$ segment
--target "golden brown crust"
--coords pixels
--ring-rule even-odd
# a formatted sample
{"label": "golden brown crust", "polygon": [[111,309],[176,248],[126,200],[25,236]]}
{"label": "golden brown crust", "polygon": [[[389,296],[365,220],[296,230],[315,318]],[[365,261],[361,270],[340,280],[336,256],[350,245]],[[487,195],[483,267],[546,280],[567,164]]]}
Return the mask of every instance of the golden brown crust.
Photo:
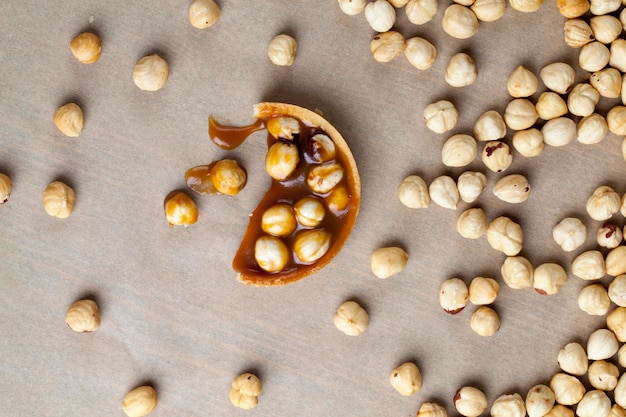
{"label": "golden brown crust", "polygon": [[359,210],[361,194],[361,183],[355,160],[348,145],[340,133],[326,120],[319,114],[307,109],[292,104],[264,102],[254,105],[254,117],[258,119],[267,119],[274,116],[281,115],[294,117],[307,125],[321,128],[333,141],[346,166],[346,175],[349,185],[353,209],[351,213],[345,218],[340,235],[334,242],[326,255],[313,264],[290,271],[268,275],[260,275],[253,272],[241,271],[238,276],[239,280],[247,284],[257,286],[276,286],[294,282],[317,272],[329,263],[340,250],[354,225]]}

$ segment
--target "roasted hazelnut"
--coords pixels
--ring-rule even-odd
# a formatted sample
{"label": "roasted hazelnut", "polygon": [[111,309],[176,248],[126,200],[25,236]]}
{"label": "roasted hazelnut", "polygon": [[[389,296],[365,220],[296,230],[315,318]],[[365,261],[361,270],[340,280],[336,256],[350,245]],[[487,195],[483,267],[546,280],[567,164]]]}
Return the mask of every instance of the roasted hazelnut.
{"label": "roasted hazelnut", "polygon": [[534,157],[540,154],[544,149],[543,135],[539,129],[533,128],[514,132],[512,140],[513,147],[523,156],[528,157]]}
{"label": "roasted hazelnut", "polygon": [[608,295],[611,301],[615,304],[620,307],[626,307],[626,275],[618,275],[613,279],[609,285],[608,290]]}
{"label": "roasted hazelnut", "polygon": [[532,72],[522,65],[520,65],[511,73],[508,79],[507,88],[510,95],[515,98],[530,97],[538,90],[538,79]]}
{"label": "roasted hazelnut", "polygon": [[6,203],[9,199],[12,189],[12,181],[7,175],[0,173],[0,205]]}
{"label": "roasted hazelnut", "polygon": [[82,109],[75,103],[68,103],[58,108],[54,113],[53,120],[56,126],[65,136],[72,137],[77,137],[81,134],[84,127],[84,115]]}
{"label": "roasted hazelnut", "polygon": [[538,115],[534,104],[528,98],[516,98],[510,101],[505,110],[504,115],[504,119],[508,127],[513,130],[524,130],[532,127],[538,119]]}
{"label": "roasted hazelnut", "polygon": [[280,203],[270,207],[263,213],[261,223],[262,230],[270,235],[278,237],[286,236],[290,234],[295,230],[297,225],[293,210],[288,204]]}
{"label": "roasted hazelnut", "polygon": [[43,194],[43,203],[44,209],[48,215],[62,219],[64,219],[70,216],[73,211],[75,200],[75,194],[72,188],[60,181],[55,181],[48,185]]}
{"label": "roasted hazelnut", "polygon": [[613,391],[617,384],[620,373],[618,368],[613,364],[604,360],[598,360],[591,363],[588,369],[588,377],[590,385],[596,389],[604,391]]}
{"label": "roasted hazelnut", "polygon": [[123,410],[128,417],[142,417],[152,412],[156,408],[158,401],[157,394],[153,387],[149,386],[139,386],[126,394],[123,401]]}
{"label": "roasted hazelnut", "polygon": [[498,282],[494,278],[479,277],[475,277],[471,282],[469,286],[469,301],[475,305],[488,305],[493,303],[496,299],[499,293],[500,289]]}
{"label": "roasted hazelnut", "polygon": [[80,63],[90,64],[95,63],[98,59],[101,53],[101,40],[97,35],[87,32],[83,32],[71,40],[70,45],[71,52]]}
{"label": "roasted hazelnut", "polygon": [[195,203],[186,193],[179,191],[174,191],[165,198],[164,207],[166,218],[170,226],[181,225],[186,227],[197,222],[198,218],[198,211]]}
{"label": "roasted hazelnut", "polygon": [[269,133],[276,139],[289,142],[299,137],[301,128],[299,120],[293,117],[287,116],[277,116],[269,119],[266,123],[266,127]]}
{"label": "roasted hazelnut", "polygon": [[370,43],[370,50],[375,60],[382,63],[390,62],[393,59],[399,56],[404,52],[406,45],[403,35],[396,31],[388,31],[383,33],[379,33],[375,35]]}
{"label": "roasted hazelnut", "polygon": [[503,118],[497,110],[488,110],[481,115],[474,124],[473,131],[475,138],[480,141],[495,141],[503,138],[506,134],[506,125]]}
{"label": "roasted hazelnut", "polygon": [[331,234],[323,230],[305,230],[297,233],[294,240],[294,252],[297,257],[302,263],[309,264],[318,260],[326,254],[330,246],[331,240]]}
{"label": "roasted hazelnut", "polygon": [[618,306],[610,312],[607,316],[606,320],[607,328],[613,332],[618,340],[618,341],[623,343],[626,342],[626,307],[620,307]]}
{"label": "roasted hazelnut", "polygon": [[618,246],[610,250],[606,256],[604,264],[606,269],[604,270],[608,275],[616,277],[626,273],[626,246]]}
{"label": "roasted hazelnut", "polygon": [[339,163],[332,162],[314,167],[310,170],[307,176],[307,183],[314,192],[322,194],[329,192],[338,185],[344,175],[344,169]]}
{"label": "roasted hazelnut", "polygon": [[592,29],[586,21],[582,19],[568,19],[564,25],[564,39],[567,45],[573,48],[579,48],[595,39]]}
{"label": "roasted hazelnut", "polygon": [[322,163],[330,161],[334,159],[336,154],[335,144],[330,138],[329,136],[323,133],[316,133],[307,140],[305,144],[305,149],[304,151],[307,157],[314,163]]}
{"label": "roasted hazelnut", "polygon": [[236,407],[247,410],[256,407],[258,403],[258,398],[262,392],[262,386],[261,382],[257,376],[251,373],[244,373],[238,376],[232,381],[229,397],[232,404]]}
{"label": "roasted hazelnut", "polygon": [[371,28],[375,31],[381,33],[386,32],[392,28],[396,20],[396,12],[393,6],[387,0],[376,0],[367,4],[364,9],[365,13],[365,17]]}
{"label": "roasted hazelnut", "polygon": [[424,110],[424,119],[427,127],[432,131],[436,133],[444,133],[454,128],[457,124],[459,115],[457,110],[453,103],[447,100],[441,100],[427,105]]}
{"label": "roasted hazelnut", "polygon": [[351,200],[350,194],[344,185],[339,185],[332,190],[324,199],[329,210],[335,213],[339,213],[345,210],[348,206]]}
{"label": "roasted hazelnut", "polygon": [[99,309],[95,301],[87,299],[83,299],[75,302],[68,309],[65,317],[66,325],[76,332],[85,333],[93,332],[99,328],[101,321]]}
{"label": "roasted hazelnut", "polygon": [[420,70],[426,70],[432,67],[439,55],[435,46],[427,40],[421,37],[413,37],[406,40],[404,53],[409,62],[415,67]]}
{"label": "roasted hazelnut", "polygon": [[438,0],[409,0],[405,6],[405,10],[408,20],[415,25],[422,25],[432,20],[438,11]]}
{"label": "roasted hazelnut", "polygon": [[432,402],[424,402],[418,410],[416,417],[447,417],[447,412],[445,408],[439,404]]}
{"label": "roasted hazelnut", "polygon": [[442,21],[442,25],[444,32],[457,39],[467,39],[475,35],[479,28],[479,22],[477,17],[471,9],[458,4],[452,4],[446,8]]}
{"label": "roasted hazelnut", "polygon": [[298,223],[306,227],[316,227],[322,222],[325,216],[325,209],[323,203],[318,199],[314,197],[304,197],[296,202],[294,205],[294,210]]}
{"label": "roasted hazelnut", "polygon": [[604,316],[609,310],[611,302],[607,291],[602,284],[592,284],[583,288],[580,292],[578,298],[578,305],[580,309],[590,315]]}
{"label": "roasted hazelnut", "polygon": [[576,78],[575,69],[570,65],[563,62],[556,62],[547,65],[540,70],[540,77],[543,82],[550,90],[559,94],[565,94],[569,93],[573,86]]}
{"label": "roasted hazelnut", "polygon": [[289,253],[286,245],[281,239],[271,236],[262,236],[255,241],[254,252],[254,256],[257,263],[263,270],[270,273],[274,273],[282,271],[286,265],[289,259]]}
{"label": "roasted hazelnut", "polygon": [[576,408],[576,413],[578,417],[591,417],[608,416],[612,405],[611,400],[602,390],[593,390],[586,393],[579,403]]}
{"label": "roasted hazelnut", "polygon": [[573,251],[582,245],[586,239],[587,229],[580,219],[571,217],[567,217],[553,227],[552,231],[553,239],[564,251],[569,252]]}
{"label": "roasted hazelnut", "polygon": [[282,142],[277,142],[271,145],[266,156],[265,165],[267,173],[273,178],[279,181],[285,180],[295,171],[300,160],[298,149],[296,145],[292,143]]}
{"label": "roasted hazelnut", "polygon": [[610,186],[601,186],[596,188],[592,194],[587,200],[586,205],[586,209],[591,218],[598,221],[603,221],[607,220],[620,210],[621,202],[621,198]]}
{"label": "roasted hazelnut", "polygon": [[236,161],[228,159],[224,159],[216,162],[210,172],[210,178],[215,189],[222,194],[231,195],[236,195],[245,187],[247,180],[246,172],[244,170]]}
{"label": "roasted hazelnut", "polygon": [[468,165],[476,158],[478,151],[476,140],[472,136],[464,134],[457,134],[450,137],[444,144],[442,150],[442,161],[444,165],[451,167],[463,167]]}

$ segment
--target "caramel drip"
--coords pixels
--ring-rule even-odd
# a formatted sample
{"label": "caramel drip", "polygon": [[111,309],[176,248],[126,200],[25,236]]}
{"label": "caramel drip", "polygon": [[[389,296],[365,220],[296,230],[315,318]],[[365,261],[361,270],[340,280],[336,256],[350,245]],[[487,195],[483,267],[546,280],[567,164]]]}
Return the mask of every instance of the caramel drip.
{"label": "caramel drip", "polygon": [[238,147],[254,132],[264,129],[264,125],[262,120],[258,119],[250,125],[238,127],[230,126],[226,126],[219,123],[210,115],[208,124],[209,126],[208,132],[212,141],[218,146],[223,149],[230,150]]}

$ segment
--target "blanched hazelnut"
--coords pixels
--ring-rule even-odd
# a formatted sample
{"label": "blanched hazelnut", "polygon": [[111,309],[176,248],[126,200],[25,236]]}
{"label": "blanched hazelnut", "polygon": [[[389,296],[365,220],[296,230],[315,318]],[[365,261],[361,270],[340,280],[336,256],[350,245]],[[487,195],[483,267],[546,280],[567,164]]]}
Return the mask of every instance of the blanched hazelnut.
{"label": "blanched hazelnut", "polygon": [[622,5],[622,0],[590,0],[590,11],[593,15],[598,16],[608,14],[618,10]]}
{"label": "blanched hazelnut", "polygon": [[619,106],[615,106],[608,111],[606,118],[609,130],[613,133],[621,136],[626,135],[626,106],[621,106],[617,105]]}
{"label": "blanched hazelnut", "polygon": [[569,93],[573,86],[576,78],[575,69],[570,65],[563,62],[555,62],[547,65],[540,70],[540,77],[543,82],[550,90],[559,94],[565,94]]}
{"label": "blanched hazelnut", "polygon": [[296,145],[292,143],[282,142],[275,142],[269,149],[266,155],[265,164],[267,173],[273,178],[280,181],[287,179],[295,170],[300,160],[298,149]]}
{"label": "blanched hazelnut", "polygon": [[290,66],[295,62],[297,46],[296,40],[292,37],[286,34],[279,34],[271,40],[268,46],[268,56],[273,63],[278,66]]}
{"label": "blanched hazelnut", "polygon": [[335,314],[333,321],[338,330],[349,336],[358,336],[366,330],[369,324],[369,317],[365,309],[363,309],[356,301],[346,301],[340,305]]}
{"label": "blanched hazelnut", "polygon": [[578,417],[608,417],[612,404],[610,399],[602,390],[593,390],[586,393],[576,408],[576,413]]}
{"label": "blanched hazelnut", "polygon": [[601,186],[596,188],[592,194],[587,200],[586,205],[586,211],[592,219],[599,221],[606,221],[619,211],[621,204],[621,199],[618,193],[616,193],[610,186]]}
{"label": "blanched hazelnut", "polygon": [[606,272],[608,275],[616,277],[626,273],[626,246],[617,246],[609,251],[605,259],[605,264]]}
{"label": "blanched hazelnut", "polygon": [[487,186],[487,178],[483,173],[474,171],[466,171],[459,176],[457,182],[457,187],[460,197],[464,202],[469,203],[475,202]]}
{"label": "blanched hazelnut", "polygon": [[573,375],[580,376],[584,375],[588,369],[588,361],[587,354],[583,346],[576,342],[571,342],[566,345],[559,351],[557,360],[559,365],[562,370]]}
{"label": "blanched hazelnut", "polygon": [[538,90],[538,79],[532,72],[522,65],[519,65],[509,76],[507,86],[508,92],[512,97],[517,98],[530,97]]}
{"label": "blanched hazelnut", "polygon": [[432,20],[438,11],[438,0],[409,0],[405,6],[405,10],[408,20],[415,25],[422,25]]}
{"label": "blanched hazelnut", "polygon": [[602,97],[611,98],[616,98],[620,97],[622,84],[622,75],[616,68],[605,68],[591,74],[589,82],[593,88],[595,88]]}
{"label": "blanched hazelnut", "polygon": [[606,222],[598,230],[596,235],[596,239],[599,246],[607,248],[612,249],[620,245],[623,239],[622,231],[620,229],[616,224]]}
{"label": "blanched hazelnut", "polygon": [[429,193],[431,200],[443,208],[452,209],[456,209],[458,204],[459,196],[457,185],[451,177],[447,176],[440,176],[431,182],[429,189]]}
{"label": "blanched hazelnut", "polygon": [[591,250],[582,253],[576,257],[572,263],[572,273],[576,276],[584,280],[596,280],[602,278],[606,273],[605,261],[601,252],[596,250]]}
{"label": "blanched hazelnut", "polygon": [[424,402],[420,407],[417,412],[416,417],[447,417],[447,412],[445,408],[439,404],[432,402]]}
{"label": "blanched hazelnut", "polygon": [[547,121],[543,126],[541,130],[545,144],[556,147],[565,146],[577,137],[577,125],[571,118],[562,116]]}
{"label": "blanched hazelnut", "polygon": [[479,417],[486,409],[488,404],[486,396],[482,391],[474,387],[466,386],[457,391],[454,398],[454,405],[457,411],[462,415],[466,417]]}
{"label": "blanched hazelnut", "polygon": [[75,200],[75,194],[73,189],[61,181],[57,181],[50,183],[44,191],[43,196],[43,203],[44,209],[48,215],[62,219],[68,218],[73,211]]}
{"label": "blanched hazelnut", "polygon": [[123,402],[123,410],[128,417],[142,417],[152,412],[156,408],[158,401],[157,394],[153,387],[145,385],[147,386],[140,386],[132,390],[125,395]]}
{"label": "blanched hazelnut", "polygon": [[334,159],[336,155],[336,148],[334,143],[329,136],[323,133],[316,133],[306,141],[304,152],[307,157],[312,161],[316,163],[322,163],[330,161]]}
{"label": "blanched hazelnut", "polygon": [[535,268],[533,278],[533,286],[536,292],[542,295],[552,295],[558,293],[564,284],[567,282],[568,278],[567,274],[563,267],[555,263],[544,263]]}
{"label": "blanched hazelnut", "polygon": [[371,257],[371,269],[375,276],[381,279],[386,279],[402,271],[405,267],[408,260],[408,255],[401,247],[385,247],[375,250]]}
{"label": "blanched hazelnut", "polygon": [[616,387],[620,373],[618,368],[613,364],[604,360],[598,360],[600,361],[595,361],[588,367],[588,377],[590,385],[596,389],[604,391],[611,391]]}
{"label": "blanched hazelnut", "polygon": [[479,335],[486,337],[494,335],[499,330],[500,324],[500,320],[496,311],[489,307],[485,306],[481,306],[473,313],[470,319],[470,325],[473,331]]}
{"label": "blanched hazelnut", "polygon": [[400,8],[404,7],[408,2],[408,0],[388,0],[391,5],[397,9]]}
{"label": "blanched hazelnut", "polygon": [[506,0],[475,0],[470,8],[474,13],[479,20],[485,22],[490,22],[495,21],[501,18],[504,14],[506,10]]}
{"label": "blanched hazelnut", "polygon": [[75,103],[68,103],[55,110],[53,117],[54,124],[65,136],[72,137],[77,137],[81,134],[84,127],[84,115],[82,109]]}
{"label": "blanched hazelnut", "polygon": [[595,110],[595,108],[600,99],[600,95],[589,83],[578,83],[571,91],[568,96],[568,108],[571,113],[575,115],[584,117],[592,114]]}
{"label": "blanched hazelnut", "polygon": [[298,137],[300,133],[300,122],[296,118],[288,116],[277,116],[269,119],[266,123],[267,131],[276,139],[285,141],[288,143]]}
{"label": "blanched hazelnut", "polygon": [[169,76],[169,67],[166,61],[157,54],[154,54],[143,57],[138,60],[133,69],[132,77],[135,84],[139,89],[146,91],[156,91],[161,89],[165,84]]}
{"label": "blanched hazelnut", "polygon": [[595,39],[592,29],[586,21],[582,19],[568,19],[564,25],[564,39],[567,45],[573,48],[579,48]]}
{"label": "blanched hazelnut", "polygon": [[432,67],[438,56],[437,48],[429,41],[421,37],[413,37],[406,40],[404,53],[409,62],[415,67],[420,70],[426,70]]}
{"label": "blanched hazelnut", "polygon": [[194,0],[190,5],[188,14],[191,25],[199,29],[204,29],[210,27],[217,21],[221,14],[221,11],[218,5],[212,0]]}
{"label": "blanched hazelnut", "polygon": [[610,15],[605,14],[603,15],[597,15],[590,18],[589,24],[592,30],[596,40],[605,44],[609,44],[618,38],[618,37],[622,31],[622,24],[618,18]]}
{"label": "blanched hazelnut", "polygon": [[474,124],[473,131],[475,138],[480,141],[495,141],[503,138],[506,134],[506,125],[502,116],[495,110],[489,110],[481,115]]}
{"label": "blanched hazelnut", "polygon": [[[626,407],[626,373],[622,373],[618,381],[618,383],[613,392],[614,396],[614,400],[616,404],[623,408]],[[626,348],[624,351],[626,352]]]}
{"label": "blanched hazelnut", "polygon": [[423,379],[418,367],[412,362],[406,362],[397,367],[391,372],[389,377],[391,385],[403,396],[411,396],[422,389]]}
{"label": "blanched hazelnut", "polygon": [[464,87],[473,84],[477,78],[478,74],[474,60],[467,54],[463,53],[456,53],[450,60],[446,69],[445,76],[445,81],[450,85],[454,87]]}
{"label": "blanched hazelnut", "polygon": [[598,143],[604,139],[608,132],[608,125],[605,118],[601,115],[597,113],[592,113],[591,115],[584,117],[578,122],[577,131],[577,139],[580,143],[587,144],[593,144]]}
{"label": "blanched hazelnut", "polygon": [[294,205],[294,210],[298,223],[306,227],[316,227],[322,222],[325,216],[325,209],[323,203],[318,199],[314,197],[304,197],[296,202]]}
{"label": "blanched hazelnut", "polygon": [[0,173],[0,205],[1,205],[7,202],[10,196],[12,189],[12,181],[7,175]]}
{"label": "blanched hazelnut", "polygon": [[350,15],[356,15],[362,12],[365,8],[368,2],[367,0],[338,0],[340,8],[345,14]]}
{"label": "blanched hazelnut", "polygon": [[542,417],[554,406],[555,400],[555,396],[552,390],[548,386],[541,384],[537,384],[528,391],[525,402],[527,413],[529,417]]}
{"label": "blanched hazelnut", "polygon": [[541,94],[535,105],[538,117],[544,120],[550,120],[567,114],[568,110],[565,100],[558,94],[552,91],[548,91]]}
{"label": "blanched hazelnut", "polygon": [[475,305],[488,305],[493,303],[496,299],[500,291],[500,287],[496,280],[492,278],[480,277],[475,277],[471,282],[469,286],[469,301]]}
{"label": "blanched hazelnut", "polygon": [[626,410],[623,409],[623,408],[616,404],[613,404],[613,405],[610,412],[608,417],[626,417]]}
{"label": "blanched hazelnut", "polygon": [[375,35],[370,43],[370,49],[373,56],[376,61],[384,63],[389,62],[403,53],[406,47],[405,41],[403,35],[395,31],[388,31],[383,33],[379,33]]}
{"label": "blanched hazelnut", "polygon": [[609,62],[610,56],[610,52],[607,46],[602,43],[595,41],[586,44],[581,47],[578,59],[579,66],[586,71],[591,72],[596,72],[606,67]]}
{"label": "blanched hazelnut", "polygon": [[517,98],[510,101],[505,110],[504,115],[504,119],[508,127],[513,130],[524,130],[532,127],[538,119],[538,115],[534,104],[529,99],[523,98]]}
{"label": "blanched hazelnut", "polygon": [[452,129],[456,126],[459,117],[458,112],[454,104],[446,100],[440,100],[426,106],[424,110],[424,119],[428,128],[435,133],[443,133]]}
{"label": "blanched hazelnut", "polygon": [[543,3],[543,0],[509,0],[509,4],[511,8],[525,13],[531,13],[536,11],[540,9]]}
{"label": "blanched hazelnut", "polygon": [[486,167],[492,171],[497,173],[505,171],[512,163],[513,156],[509,146],[505,142],[497,141],[491,141],[484,144],[481,156],[482,161]]}
{"label": "blanched hazelnut", "polygon": [[575,405],[582,399],[586,391],[585,387],[577,377],[563,373],[557,373],[552,378],[550,382],[550,388],[554,394],[556,402],[565,405]]}
{"label": "blanched hazelnut", "polygon": [[606,319],[607,327],[610,330],[614,333],[618,341],[623,343],[626,342],[626,307],[622,307],[618,306],[608,314]]}
{"label": "blanched hazelnut", "polygon": [[365,17],[371,28],[377,32],[381,33],[389,31],[392,28],[396,21],[396,12],[393,6],[385,0],[376,0],[369,3],[365,6]]}
{"label": "blanched hazelnut", "polygon": [[515,256],[522,250],[523,234],[521,226],[506,216],[500,216],[492,221],[489,225],[487,231],[487,238],[488,242],[492,248],[505,254],[508,256]]}
{"label": "blanched hazelnut", "polygon": [[297,223],[292,209],[288,204],[280,203],[272,206],[265,211],[262,216],[261,225],[262,230],[270,235],[278,237],[286,236],[292,233],[296,229]]}
{"label": "blanched hazelnut", "polygon": [[248,410],[257,406],[259,397],[262,391],[262,386],[261,382],[257,376],[251,373],[244,373],[238,376],[232,381],[229,397],[231,402],[235,407]]}
{"label": "blanched hazelnut", "polygon": [[593,332],[592,332],[587,341],[587,357],[591,360],[602,360],[609,359],[617,353],[619,347],[618,342],[614,333],[607,329],[599,329]]}
{"label": "blanched hazelnut", "polygon": [[403,180],[398,189],[398,196],[402,204],[410,208],[427,208],[430,202],[430,198],[427,184],[425,182],[422,178],[416,175],[410,175]]}
{"label": "blanched hazelnut", "polygon": [[579,247],[585,242],[587,230],[585,225],[579,218],[567,217],[553,227],[552,231],[553,239],[564,251],[569,252],[573,251]]}
{"label": "blanched hazelnut", "polygon": [[313,263],[323,257],[327,252],[330,246],[331,240],[331,235],[329,232],[322,230],[305,230],[297,233],[294,239],[294,253],[301,262],[307,264]]}
{"label": "blanched hazelnut", "polygon": [[[609,65],[614,68],[622,72],[626,72],[626,39],[619,38],[610,43],[610,52]],[[623,85],[622,87],[622,93],[624,90]]]}
{"label": "blanched hazelnut", "polygon": [[514,289],[521,289],[531,287],[533,284],[533,279],[534,271],[532,265],[528,259],[520,256],[514,256],[512,257],[507,257],[504,262],[501,268],[501,276],[506,285]]}
{"label": "blanched hazelnut", "polygon": [[529,196],[531,188],[527,178],[520,174],[513,174],[502,177],[498,180],[494,186],[493,191],[494,195],[501,200],[511,204],[515,204],[523,202],[527,200]]}
{"label": "blanched hazelnut", "polygon": [[254,248],[254,256],[257,263],[264,271],[271,273],[279,272],[283,270],[289,259],[289,253],[286,244],[279,238],[271,236],[262,236],[256,240]]}
{"label": "blanched hazelnut", "polygon": [[70,45],[71,51],[75,58],[82,63],[89,64],[96,62],[101,54],[101,40],[97,35],[87,32],[83,32],[71,40]]}
{"label": "blanched hazelnut", "polygon": [[574,18],[582,16],[589,11],[590,7],[589,0],[557,0],[557,6],[560,12],[564,17],[569,18]]}
{"label": "blanched hazelnut", "polygon": [[469,291],[465,282],[458,278],[451,278],[444,281],[441,286],[439,292],[439,303],[443,310],[450,314],[456,314],[465,308],[469,299]]}
{"label": "blanched hazelnut", "polygon": [[444,144],[442,150],[442,161],[444,165],[451,167],[463,167],[468,165],[476,158],[478,151],[476,140],[472,136],[464,134],[457,134],[450,137]]}
{"label": "blanched hazelnut", "polygon": [[540,130],[535,128],[531,128],[526,130],[522,130],[514,132],[512,140],[513,147],[524,157],[534,157],[540,154],[544,148],[543,136]]}
{"label": "blanched hazelnut", "polygon": [[345,186],[339,185],[332,190],[324,199],[329,210],[335,213],[340,213],[344,211],[348,206],[351,200],[351,196]]}
{"label": "blanched hazelnut", "polygon": [[487,229],[487,220],[486,216],[481,208],[471,208],[464,211],[459,217],[456,224],[457,230],[462,237],[470,239],[476,239],[484,235]]}
{"label": "blanched hazelnut", "polygon": [[231,195],[236,195],[245,187],[247,180],[247,176],[245,170],[234,160],[224,159],[216,162],[210,172],[210,178],[215,189],[222,194]]}
{"label": "blanched hazelnut", "polygon": [[526,410],[524,400],[519,393],[514,393],[512,394],[504,394],[498,397],[493,403],[490,410],[491,417],[526,417]]}
{"label": "blanched hazelnut", "polygon": [[467,39],[475,35],[479,28],[479,22],[477,17],[471,9],[458,4],[452,4],[446,8],[442,21],[443,30],[449,35],[458,39]]}
{"label": "blanched hazelnut", "polygon": [[578,305],[580,309],[590,315],[596,315],[601,316],[606,314],[609,310],[611,302],[607,291],[602,284],[592,284],[583,288],[578,295]]}
{"label": "blanched hazelnut", "polygon": [[626,307],[626,275],[618,275],[613,279],[609,285],[608,292],[609,297],[611,301],[620,307]]}
{"label": "blanched hazelnut", "polygon": [[69,307],[66,313],[65,320],[67,325],[76,332],[85,333],[93,332],[99,328],[101,321],[99,309],[95,301],[87,299],[83,299],[75,302]]}

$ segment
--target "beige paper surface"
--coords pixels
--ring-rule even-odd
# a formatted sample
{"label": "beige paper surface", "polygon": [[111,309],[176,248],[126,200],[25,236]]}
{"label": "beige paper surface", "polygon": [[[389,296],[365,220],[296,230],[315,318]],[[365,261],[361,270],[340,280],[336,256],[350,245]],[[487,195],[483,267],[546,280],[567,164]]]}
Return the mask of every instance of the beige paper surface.
{"label": "beige paper surface", "polygon": [[[550,148],[531,160],[516,153],[508,173],[523,173],[532,185],[531,199],[515,206],[500,201],[491,192],[499,175],[489,172],[478,158],[466,168],[447,168],[441,164],[441,147],[448,136],[428,132],[422,120],[424,106],[439,99],[453,100],[461,118],[452,133],[471,133],[474,121],[487,109],[503,112],[509,100],[506,78],[521,63],[537,74],[544,65],[561,60],[576,65],[578,52],[563,44],[563,19],[550,0],[536,13],[524,14],[511,9],[497,22],[482,23],[477,36],[463,41],[444,34],[440,24],[447,1],[442,3],[434,20],[422,26],[411,25],[400,9],[396,28],[407,38],[421,35],[436,45],[439,55],[431,70],[418,71],[402,56],[384,65],[373,60],[368,46],[374,33],[362,15],[343,15],[335,1],[221,1],[222,15],[214,26],[201,31],[188,24],[186,1],[5,1],[0,7],[0,169],[14,180],[12,197],[0,210],[0,412],[3,416],[121,416],[124,393],[142,383],[153,383],[161,400],[153,416],[257,415],[272,416],[412,416],[423,401],[439,401],[454,415],[452,399],[458,387],[471,384],[483,389],[491,402],[503,393],[518,392],[523,395],[535,384],[548,382],[557,369],[556,352],[569,341],[584,342],[591,331],[604,325],[604,317],[590,317],[577,307],[576,296],[585,283],[571,274],[570,261],[581,251],[595,248],[595,233],[600,223],[587,217],[584,202],[597,186],[605,184],[625,193],[621,138],[611,135],[598,145],[586,146],[574,141],[561,148]],[[261,133],[231,153],[214,146],[206,133],[209,113],[226,123],[245,124],[252,121],[252,104],[262,101],[283,101],[322,111],[349,142],[358,164],[363,184],[362,206],[356,226],[339,256],[319,274],[283,288],[250,288],[236,281],[230,263],[253,210],[270,182],[264,171],[265,142]],[[483,207],[489,219],[506,214],[520,223],[525,233],[523,254],[534,264],[557,262],[567,269],[570,279],[558,295],[542,297],[530,289],[512,290],[501,282],[499,269],[506,256],[493,250],[484,237],[474,241],[460,238],[454,224],[462,211],[473,206]],[[162,200],[171,190],[184,188],[185,169],[227,156],[239,160],[249,173],[249,184],[238,197],[194,197],[201,215],[197,225],[169,229],[163,215]],[[489,185],[478,201],[451,211],[433,204],[425,210],[410,210],[398,202],[397,187],[405,175],[418,174],[429,183],[441,174],[456,177],[469,168],[487,173]],[[500,279],[501,293],[494,306],[503,323],[494,337],[480,338],[469,327],[472,305],[453,317],[438,308],[438,290],[442,280],[457,276],[468,282],[477,275]],[[138,58],[156,51],[170,63],[170,77],[162,91],[150,93],[136,89],[130,74]],[[75,334],[64,325],[66,307],[82,297],[94,297],[102,309],[102,327],[93,334]],[[66,221],[50,218],[42,209],[42,193],[49,182],[62,179],[77,191],[75,211]],[[245,371],[255,372],[264,384],[258,407],[248,414],[231,406],[228,395],[232,378]],[[346,299],[357,299],[370,313],[370,326],[364,334],[353,339],[336,330],[332,320],[335,309]],[[398,244],[410,254],[405,271],[381,281],[370,272],[370,255],[376,248]],[[580,217],[588,227],[588,241],[574,253],[565,253],[552,241],[551,228],[566,216]],[[461,50],[475,57],[479,79],[469,87],[454,89],[443,81],[448,59]],[[387,381],[390,371],[407,360],[416,361],[424,376],[424,388],[412,397],[401,397]],[[55,108],[74,100],[85,110],[85,130],[79,138],[64,138],[51,121]],[[69,53],[69,40],[85,29],[102,37],[103,51],[97,63],[83,66]],[[267,58],[267,44],[278,33],[288,33],[298,40],[297,59],[292,67],[276,67]],[[603,100],[599,108],[603,114],[619,100]],[[618,214],[613,220],[622,227],[625,219]]]}

